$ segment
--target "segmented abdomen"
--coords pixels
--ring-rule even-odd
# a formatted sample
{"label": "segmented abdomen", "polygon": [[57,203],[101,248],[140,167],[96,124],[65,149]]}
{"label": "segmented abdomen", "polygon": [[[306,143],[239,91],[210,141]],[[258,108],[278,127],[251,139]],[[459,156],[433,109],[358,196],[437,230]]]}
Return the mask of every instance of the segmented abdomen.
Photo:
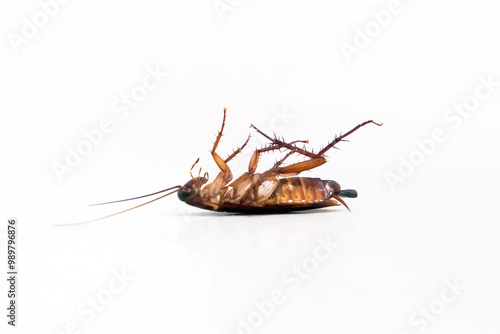
{"label": "segmented abdomen", "polygon": [[318,203],[330,198],[334,191],[336,191],[335,187],[332,182],[337,183],[334,181],[322,180],[318,178],[294,177],[288,178],[280,179],[278,185],[272,195],[265,201],[265,205],[295,204]]}

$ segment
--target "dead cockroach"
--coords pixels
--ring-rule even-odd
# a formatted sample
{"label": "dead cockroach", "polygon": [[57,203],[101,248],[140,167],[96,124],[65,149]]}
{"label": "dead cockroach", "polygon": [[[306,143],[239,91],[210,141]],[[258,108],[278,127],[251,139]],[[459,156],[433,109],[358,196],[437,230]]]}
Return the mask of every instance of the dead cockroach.
{"label": "dead cockroach", "polygon": [[[254,152],[249,162],[248,171],[233,181],[233,175],[227,163],[240,153],[249,141],[250,135],[245,143],[224,160],[216,151],[222,136],[226,119],[226,109],[225,107],[221,128],[214,143],[211,154],[220,171],[213,182],[208,183],[208,172],[201,176],[201,169],[197,177],[193,177],[192,170],[199,160],[199,157],[190,169],[191,179],[185,184],[172,187],[150,194],[132,198],[110,202],[95,204],[100,205],[133,200],[168,192],[150,201],[123,211],[111,215],[86,222],[92,222],[126,212],[153,202],[177,192],[178,198],[187,204],[203,209],[217,211],[247,213],[274,213],[312,209],[338,205],[342,204],[349,210],[342,197],[353,198],[357,197],[357,191],[350,189],[342,189],[336,181],[305,177],[296,177],[302,172],[321,166],[326,162],[325,153],[358,129],[370,123],[381,125],[371,120],[361,123],[346,133],[338,136],[317,153],[298,147],[297,144],[309,142],[300,140],[289,142],[268,136],[253,125],[250,126],[271,142],[268,145]],[[262,173],[256,173],[260,153],[283,150],[287,153],[268,170]],[[293,154],[303,155],[307,160],[282,167],[286,159]]]}

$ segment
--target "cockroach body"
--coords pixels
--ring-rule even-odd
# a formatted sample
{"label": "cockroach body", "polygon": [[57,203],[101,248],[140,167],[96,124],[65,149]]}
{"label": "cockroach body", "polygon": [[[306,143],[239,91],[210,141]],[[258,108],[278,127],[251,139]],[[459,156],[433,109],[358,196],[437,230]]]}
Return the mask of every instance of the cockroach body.
{"label": "cockroach body", "polygon": [[[302,172],[315,168],[325,163],[325,153],[344,138],[361,127],[369,123],[380,125],[370,120],[359,125],[345,134],[337,137],[317,154],[298,147],[296,143],[307,143],[307,141],[296,141],[289,143],[277,138],[272,138],[265,134],[253,125],[250,126],[270,141],[269,145],[254,152],[250,160],[248,171],[232,182],[232,174],[227,164],[235,156],[246,146],[248,140],[230,156],[224,160],[215,152],[222,136],[226,117],[226,109],[224,109],[224,115],[221,129],[218,134],[211,153],[216,163],[221,171],[213,182],[207,184],[208,180],[207,174],[202,177],[194,177],[177,191],[178,198],[188,204],[199,208],[216,211],[251,213],[273,213],[312,209],[342,204],[349,209],[341,197],[357,198],[357,191],[350,189],[344,191],[336,181],[305,177],[295,177]],[[260,154],[264,152],[283,149],[287,151],[286,155],[271,168],[263,173],[255,173]],[[308,160],[282,167],[283,162],[294,153],[306,156]]]}
{"label": "cockroach body", "polygon": [[[353,198],[357,197],[357,192],[351,189],[343,190],[336,181],[307,177],[298,177],[299,173],[321,166],[326,162],[325,153],[358,129],[370,123],[381,125],[371,120],[361,123],[346,133],[337,137],[317,153],[298,147],[298,143],[308,143],[308,141],[299,140],[291,142],[286,142],[276,137],[272,138],[252,125],[250,126],[271,142],[268,145],[254,151],[249,163],[248,170],[235,180],[227,163],[240,153],[249,141],[250,135],[245,143],[225,159],[222,159],[216,151],[222,136],[226,119],[226,109],[225,107],[222,125],[214,143],[211,154],[220,171],[212,183],[208,183],[208,172],[201,176],[193,177],[192,170],[199,160],[198,158],[190,170],[191,179],[185,184],[172,187],[151,194],[117,201],[95,204],[97,205],[114,203],[142,198],[170,191],[166,194],[145,203],[111,215],[93,220],[94,221],[113,216],[145,205],[177,192],[178,198],[189,205],[208,210],[251,214],[258,213],[275,213],[313,209],[343,204],[349,210],[342,197]],[[262,173],[256,173],[260,154],[276,150],[286,152],[283,158],[277,161],[273,167]],[[305,161],[283,166],[284,161],[293,154],[297,154],[306,157]]]}
{"label": "cockroach body", "polygon": [[[259,181],[263,174],[252,174],[244,173],[238,180],[221,189],[216,196],[210,196],[210,184],[203,188],[199,186],[207,182],[206,178],[198,178],[191,180],[181,189],[177,192],[179,199],[189,205],[204,209],[216,211],[250,213],[272,213],[312,209],[340,204],[332,196],[342,196],[340,186],[337,182],[329,180],[322,180],[318,178],[296,177],[279,178],[278,176],[269,177],[263,182]],[[351,190],[349,197],[357,197],[355,191]]]}

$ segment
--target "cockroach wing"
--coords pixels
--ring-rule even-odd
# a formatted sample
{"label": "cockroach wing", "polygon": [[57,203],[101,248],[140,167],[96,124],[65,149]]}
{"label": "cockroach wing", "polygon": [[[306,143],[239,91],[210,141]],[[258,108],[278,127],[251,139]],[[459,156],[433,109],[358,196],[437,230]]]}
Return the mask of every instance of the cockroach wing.
{"label": "cockroach wing", "polygon": [[264,201],[270,197],[273,193],[278,185],[279,180],[276,176],[275,178],[271,178],[267,179],[261,183],[262,184],[258,186],[256,202],[260,202]]}

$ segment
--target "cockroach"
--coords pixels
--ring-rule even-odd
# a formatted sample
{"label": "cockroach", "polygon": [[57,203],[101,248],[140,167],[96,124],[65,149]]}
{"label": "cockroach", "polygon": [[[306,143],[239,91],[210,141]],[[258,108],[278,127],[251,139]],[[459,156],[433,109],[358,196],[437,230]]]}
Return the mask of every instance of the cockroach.
{"label": "cockroach", "polygon": [[[233,212],[250,214],[263,213],[279,213],[320,208],[332,206],[343,205],[350,211],[349,207],[342,198],[354,198],[358,196],[355,189],[342,189],[337,181],[308,177],[297,177],[300,173],[320,166],[327,162],[325,153],[361,127],[371,123],[382,126],[372,120],[366,121],[356,126],[349,131],[338,136],[318,152],[306,150],[305,146],[301,148],[297,144],[305,144],[309,141],[299,140],[290,142],[265,134],[255,126],[250,126],[269,141],[268,145],[254,151],[249,162],[248,171],[243,174],[233,181],[233,174],[227,164],[242,151],[250,140],[250,134],[244,143],[224,160],[217,152],[217,148],[220,142],[226,122],[226,107],[224,109],[222,125],[211,150],[211,154],[220,171],[214,181],[209,183],[208,173],[200,176],[202,170],[196,177],[191,173],[199,159],[192,165],[190,172],[191,179],[183,185],[179,185],[146,195],[116,201],[94,204],[98,205],[114,203],[138,199],[163,193],[167,193],[147,202],[125,210],[100,218],[85,222],[87,223],[103,219],[129,211],[148,204],[177,192],[178,199],[189,205],[212,211]],[[262,173],[256,173],[260,155],[272,151],[283,151],[287,153],[269,169]],[[285,161],[293,154],[304,156],[307,160],[283,166]]]}

